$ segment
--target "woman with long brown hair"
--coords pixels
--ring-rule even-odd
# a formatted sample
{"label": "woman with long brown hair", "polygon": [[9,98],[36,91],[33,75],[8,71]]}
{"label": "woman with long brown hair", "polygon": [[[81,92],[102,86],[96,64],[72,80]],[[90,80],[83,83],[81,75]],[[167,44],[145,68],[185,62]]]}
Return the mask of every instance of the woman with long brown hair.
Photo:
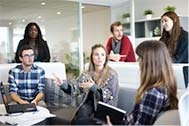
{"label": "woman with long brown hair", "polygon": [[[141,82],[140,83],[140,87],[138,88],[134,108],[132,112],[126,114],[123,124],[130,125],[152,125],[162,111],[163,112],[172,109],[177,109],[178,107],[177,91],[176,82],[173,73],[172,67],[171,60],[170,56],[166,47],[162,42],[154,40],[150,40],[152,41],[145,41],[138,45],[136,49],[136,54],[138,55],[138,59],[141,72],[140,78]],[[110,121],[108,115],[107,118],[107,123],[110,124]]]}
{"label": "woman with long brown hair", "polygon": [[[161,20],[163,28],[163,31],[160,39],[167,47],[171,57],[173,63],[188,63],[188,32],[183,29],[180,25],[180,23],[179,16],[174,12],[166,12],[161,16]],[[184,67],[183,71],[184,75],[185,82],[186,88],[188,85],[188,67]]]}

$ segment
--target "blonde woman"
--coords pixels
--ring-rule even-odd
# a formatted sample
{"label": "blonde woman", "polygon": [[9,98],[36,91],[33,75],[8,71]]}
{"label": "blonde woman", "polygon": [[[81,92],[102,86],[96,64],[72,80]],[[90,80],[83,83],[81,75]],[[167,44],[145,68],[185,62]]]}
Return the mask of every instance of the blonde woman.
{"label": "blonde woman", "polygon": [[74,92],[81,94],[85,94],[82,96],[84,96],[82,101],[78,108],[78,109],[72,121],[72,124],[95,124],[95,123],[92,118],[97,107],[97,102],[100,101],[107,103],[111,105],[117,106],[118,98],[118,88],[119,88],[118,84],[118,80],[117,73],[111,68],[107,65],[108,59],[106,49],[103,45],[99,44],[95,44],[92,48],[92,51],[90,57],[90,62],[88,70],[84,71],[78,78],[77,81],[76,86],[72,85],[67,81],[62,81],[58,78],[55,75],[55,84],[57,84],[64,91],[69,94],[74,94]]}

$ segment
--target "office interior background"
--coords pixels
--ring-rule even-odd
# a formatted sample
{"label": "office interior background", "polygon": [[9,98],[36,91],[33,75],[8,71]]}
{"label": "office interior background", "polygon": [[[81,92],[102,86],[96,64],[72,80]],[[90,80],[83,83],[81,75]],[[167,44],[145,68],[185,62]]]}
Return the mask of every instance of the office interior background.
{"label": "office interior background", "polygon": [[[165,11],[164,9],[168,6],[172,6],[176,7],[176,13],[181,17],[181,24],[185,30],[189,31],[188,18],[188,0],[15,0],[0,0],[0,63],[11,63],[14,59],[15,52],[19,41],[23,37],[25,26],[30,22],[34,22],[38,23],[42,31],[45,40],[47,40],[51,55],[51,62],[59,61],[65,63],[67,71],[72,71],[73,76],[75,76],[84,69],[84,64],[88,61],[91,46],[97,43],[101,43],[105,45],[108,38],[111,34],[109,28],[111,23],[115,21],[121,21],[124,25],[124,32],[130,38],[134,48],[142,41],[146,39],[158,39],[160,34],[154,35],[155,28],[161,29],[160,17]],[[144,11],[150,8],[153,12],[152,18],[147,20],[144,15]],[[130,19],[126,21],[121,17],[125,13],[130,13]]]}

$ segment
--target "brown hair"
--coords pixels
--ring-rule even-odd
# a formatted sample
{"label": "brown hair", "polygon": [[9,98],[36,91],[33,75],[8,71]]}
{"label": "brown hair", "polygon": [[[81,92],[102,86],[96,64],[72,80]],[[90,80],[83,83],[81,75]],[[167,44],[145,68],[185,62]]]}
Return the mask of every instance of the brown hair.
{"label": "brown hair", "polygon": [[173,20],[173,27],[170,33],[166,31],[165,30],[164,28],[160,39],[160,40],[164,42],[167,47],[171,57],[173,56],[175,51],[177,42],[180,35],[180,22],[179,18],[175,12],[168,12],[164,13],[161,17],[161,19],[165,16],[166,16]]}
{"label": "brown hair", "polygon": [[171,61],[171,58],[165,45],[165,44],[160,41],[152,40],[148,40],[150,41],[145,41],[138,45],[136,49],[136,53],[139,57],[139,61],[141,72],[140,78],[141,82],[141,83],[136,96],[136,103],[137,103],[141,100],[144,95],[145,92],[154,87],[166,88],[168,93],[168,96],[170,101],[170,105],[171,109],[176,108],[177,108],[178,102],[177,95],[177,91],[176,82],[173,73]]}
{"label": "brown hair", "polygon": [[112,32],[113,34],[114,28],[114,26],[119,26],[123,24],[119,21],[115,21],[117,22],[112,23],[110,27],[111,34]]}
{"label": "brown hair", "polygon": [[23,51],[27,50],[31,50],[29,49],[33,50],[34,54],[35,53],[34,49],[29,45],[23,45],[18,52],[19,56],[19,57],[23,57],[22,56]]}

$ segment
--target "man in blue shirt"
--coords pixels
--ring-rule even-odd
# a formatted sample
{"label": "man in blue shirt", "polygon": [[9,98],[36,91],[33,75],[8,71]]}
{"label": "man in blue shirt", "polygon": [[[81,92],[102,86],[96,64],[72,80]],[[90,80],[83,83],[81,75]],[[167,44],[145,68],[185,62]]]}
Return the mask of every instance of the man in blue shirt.
{"label": "man in blue shirt", "polygon": [[35,103],[35,104],[44,105],[44,103],[43,101],[39,103],[43,98],[44,94],[45,86],[45,71],[40,67],[34,64],[33,65],[34,59],[34,50],[28,45],[24,45],[20,50],[19,54],[19,58],[21,62],[21,64],[16,66],[15,68],[10,69],[9,74],[8,80],[9,86],[9,91],[11,99],[16,102],[20,104]]}

